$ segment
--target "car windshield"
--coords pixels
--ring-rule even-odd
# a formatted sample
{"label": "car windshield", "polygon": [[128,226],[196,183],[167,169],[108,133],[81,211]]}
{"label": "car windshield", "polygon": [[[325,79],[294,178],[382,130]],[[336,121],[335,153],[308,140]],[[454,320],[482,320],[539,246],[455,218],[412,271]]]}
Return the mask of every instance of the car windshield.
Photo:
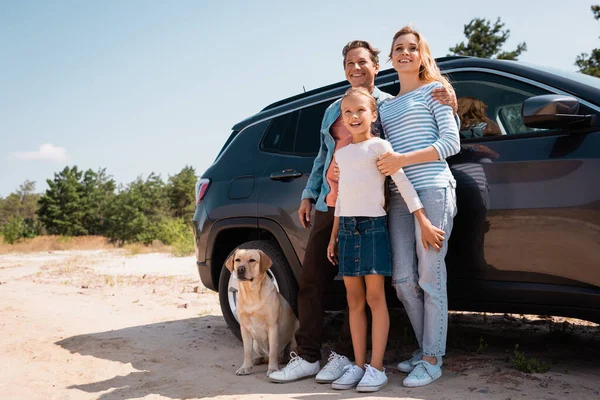
{"label": "car windshield", "polygon": [[551,67],[543,66],[535,64],[530,63],[520,62],[521,64],[544,71],[550,73],[564,77],[583,84],[600,89],[600,78],[588,75],[578,72],[569,71]]}

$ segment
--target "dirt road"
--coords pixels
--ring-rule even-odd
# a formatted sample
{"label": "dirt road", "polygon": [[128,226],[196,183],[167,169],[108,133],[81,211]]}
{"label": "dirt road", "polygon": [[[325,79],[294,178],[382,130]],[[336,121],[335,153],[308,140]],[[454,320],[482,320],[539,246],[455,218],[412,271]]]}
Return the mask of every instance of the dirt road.
{"label": "dirt road", "polygon": [[[448,353],[442,379],[426,388],[408,389],[401,387],[403,375],[392,368],[399,357],[409,354],[413,344],[405,317],[400,313],[393,313],[393,330],[386,359],[390,384],[374,396],[363,396],[351,391],[335,393],[327,386],[308,380],[283,385],[270,383],[265,375],[266,365],[256,367],[253,375],[238,378],[234,373],[242,360],[242,345],[229,331],[222,318],[217,295],[199,285],[193,258],[173,258],[165,254],[128,255],[115,251],[62,252],[0,255],[0,399],[185,399],[200,398],[223,399],[341,399],[345,398],[468,399],[598,399],[600,395],[600,327],[577,320],[524,318],[498,315],[456,314],[451,316]],[[542,374],[525,374],[514,369],[509,361],[516,343],[528,356],[536,356],[549,365],[551,370]],[[326,329],[331,340],[339,324],[339,317],[329,316]]]}

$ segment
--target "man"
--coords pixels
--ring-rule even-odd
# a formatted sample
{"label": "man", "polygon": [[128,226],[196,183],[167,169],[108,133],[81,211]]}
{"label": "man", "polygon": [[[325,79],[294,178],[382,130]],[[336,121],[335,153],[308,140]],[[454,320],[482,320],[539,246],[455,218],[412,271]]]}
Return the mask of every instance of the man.
{"label": "man", "polygon": [[[337,266],[331,264],[327,258],[327,248],[333,226],[338,180],[335,162],[332,162],[334,151],[352,142],[351,134],[343,125],[340,115],[340,99],[328,106],[323,118],[321,128],[321,146],[303,194],[298,214],[304,229],[311,228],[310,213],[315,202],[315,214],[303,264],[302,276],[299,283],[298,308],[300,326],[296,334],[296,340],[298,344],[298,354],[292,353],[292,358],[284,368],[269,375],[271,381],[281,383],[294,381],[316,375],[316,381],[320,383],[330,383],[342,376],[344,367],[352,363],[353,352],[347,312],[343,327],[334,350],[330,354],[326,365],[320,369],[323,320],[324,322],[324,295],[338,272]],[[347,44],[343,49],[345,76],[352,87],[364,87],[374,96],[378,106],[385,100],[394,96],[375,88],[375,78],[379,70],[379,51],[365,41],[355,40]],[[456,97],[444,89],[440,89],[432,95],[437,100],[455,107]]]}

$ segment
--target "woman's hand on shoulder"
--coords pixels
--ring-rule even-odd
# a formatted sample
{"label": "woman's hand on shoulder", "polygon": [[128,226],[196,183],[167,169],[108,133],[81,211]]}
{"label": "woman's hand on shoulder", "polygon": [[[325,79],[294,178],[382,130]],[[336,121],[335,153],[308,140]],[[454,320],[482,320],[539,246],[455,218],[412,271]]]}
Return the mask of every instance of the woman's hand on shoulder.
{"label": "woman's hand on shoulder", "polygon": [[379,159],[377,163],[377,167],[381,173],[387,176],[391,176],[402,168],[406,165],[406,161],[404,155],[394,152],[385,152]]}

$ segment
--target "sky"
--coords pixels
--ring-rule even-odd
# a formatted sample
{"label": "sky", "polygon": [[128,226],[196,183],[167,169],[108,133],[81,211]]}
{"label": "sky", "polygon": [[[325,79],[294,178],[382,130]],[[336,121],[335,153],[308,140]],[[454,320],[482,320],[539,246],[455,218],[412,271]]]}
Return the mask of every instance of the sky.
{"label": "sky", "polygon": [[382,70],[392,67],[386,60],[394,33],[409,22],[427,38],[435,57],[446,56],[449,48],[464,40],[463,28],[472,18],[501,19],[512,34],[504,49],[513,50],[519,42],[526,41],[528,49],[519,60],[575,72],[574,62],[578,54],[600,47],[600,22],[595,20],[589,7],[599,0],[507,0],[496,2],[464,0],[394,1],[314,0],[284,1],[126,0],[66,1],[0,0],[0,196],[5,197],[26,180],[36,181],[38,193],[47,189],[45,181],[68,165],[86,170],[104,168],[119,183],[125,184],[154,172],[166,179],[191,164],[200,176],[212,163],[235,123],[257,112],[274,101],[344,79],[341,49],[349,40],[364,39],[381,49]]}

